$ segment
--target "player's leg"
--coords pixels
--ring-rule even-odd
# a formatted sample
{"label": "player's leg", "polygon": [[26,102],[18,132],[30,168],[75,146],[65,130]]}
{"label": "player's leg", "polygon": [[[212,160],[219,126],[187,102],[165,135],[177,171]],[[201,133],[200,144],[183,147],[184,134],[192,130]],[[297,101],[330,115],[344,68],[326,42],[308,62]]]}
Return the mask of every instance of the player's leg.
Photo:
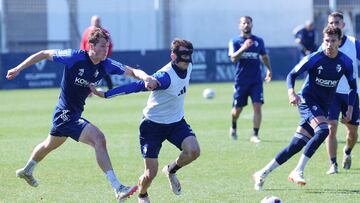
{"label": "player's leg", "polygon": [[258,171],[253,174],[253,179],[255,183],[254,187],[256,191],[257,190],[261,190],[263,186],[265,179],[268,175],[271,172],[278,167],[284,163],[303,148],[312,136],[313,134],[313,130],[309,124],[305,123],[302,124],[302,125],[298,127],[289,145],[286,147],[275,156],[275,158],[270,161],[265,167]]}
{"label": "player's leg", "polygon": [[16,172],[16,176],[24,179],[30,185],[34,187],[38,187],[38,183],[37,181],[33,176],[33,171],[37,163],[38,163],[49,153],[61,145],[66,141],[67,137],[60,137],[49,135],[48,136],[43,142],[42,142],[37,145],[34,149],[29,159],[29,160],[23,168],[17,170]]}
{"label": "player's leg", "polygon": [[344,153],[343,158],[342,164],[344,169],[348,170],[351,166],[351,152],[355,145],[358,139],[358,134],[359,118],[360,114],[359,103],[359,98],[357,95],[355,102],[353,106],[353,111],[352,118],[350,122],[346,124],[346,130],[347,128],[346,137],[346,143],[343,152]]}
{"label": "player's leg", "polygon": [[328,119],[329,129],[329,134],[326,140],[326,147],[330,162],[330,167],[328,171],[325,173],[330,174],[334,174],[338,172],[337,159],[337,137],[336,137],[338,125],[338,119],[341,111],[342,112],[343,111],[342,106],[347,106],[348,95],[344,95],[336,93],[330,106],[329,107]]}
{"label": "player's leg", "polygon": [[254,112],[253,119],[253,134],[251,137],[250,141],[255,143],[259,143],[260,142],[259,135],[258,135],[262,119],[262,113],[261,109],[263,102],[264,104],[263,92],[263,88],[262,81],[260,82],[255,84],[250,87],[249,92],[251,98],[253,103],[253,108]]}
{"label": "player's leg", "polygon": [[143,175],[141,175],[138,182],[139,188],[138,202],[145,203],[150,202],[147,191],[151,184],[152,180],[156,177],[158,170],[158,159],[156,158],[144,158],[144,171]]}
{"label": "player's leg", "polygon": [[329,134],[326,140],[326,147],[327,151],[330,161],[330,167],[328,171],[327,170],[327,174],[334,174],[338,172],[337,165],[337,139],[336,137],[338,125],[338,121],[336,120],[328,120],[329,128]]}
{"label": "player's leg", "polygon": [[158,170],[158,156],[162,146],[162,142],[167,138],[165,138],[171,128],[167,128],[167,125],[158,124],[147,119],[143,119],[140,125],[139,129],[140,133],[139,137],[140,145],[141,152],[144,159],[144,167],[145,165],[144,173],[139,179],[138,186],[139,184],[139,191],[138,202],[145,203],[149,202],[149,199],[147,191],[156,175]]}
{"label": "player's leg", "polygon": [[181,168],[187,165],[198,158],[200,155],[200,148],[198,142],[194,133],[191,128],[184,119],[175,125],[177,126],[173,126],[174,128],[173,132],[167,139],[179,149],[182,151],[175,161],[164,167],[162,171],[168,177],[171,189],[178,196],[181,192],[181,186],[179,180],[177,179],[176,172]]}
{"label": "player's leg", "polygon": [[187,165],[198,158],[200,155],[200,149],[199,145],[195,136],[189,136],[185,138],[181,145],[182,150],[180,154],[177,159],[173,163],[169,165],[169,169],[172,170],[176,168],[176,164],[179,167],[183,167]]}
{"label": "player's leg", "polygon": [[251,142],[255,143],[259,143],[260,141],[258,133],[260,128],[262,117],[261,106],[262,108],[262,103],[253,103],[254,116],[253,117],[253,134],[250,139]]}
{"label": "player's leg", "polygon": [[[306,145],[304,151],[299,160],[297,165],[294,170],[290,173],[289,178],[289,180],[301,185],[305,185],[306,183],[304,177],[304,170],[307,163],[310,158],[311,158],[318,148],[325,140],[329,133],[329,130],[326,118],[323,116],[318,116],[316,117],[311,119],[310,122],[311,127],[314,129],[314,135]],[[319,107],[318,108],[314,108],[311,110],[316,111],[322,111]],[[319,115],[319,113],[323,115],[323,112],[318,112],[313,114],[318,115]]]}
{"label": "player's leg", "polygon": [[78,140],[83,143],[87,144],[93,147],[95,150],[96,159],[99,166],[105,174],[107,178],[115,192],[116,198],[121,201],[131,195],[137,190],[137,186],[127,187],[120,183],[113,169],[107,149],[106,144],[106,140],[104,134],[95,126],[89,123],[88,122],[83,129]]}
{"label": "player's leg", "polygon": [[233,104],[232,102],[231,119],[230,136],[233,140],[237,140],[238,137],[237,132],[237,121],[242,111],[243,107],[247,105],[247,96],[248,98],[247,91],[247,87],[244,85],[240,85],[236,83],[235,83],[234,87]]}
{"label": "player's leg", "polygon": [[242,112],[242,108],[234,107],[233,107],[231,111],[231,121],[232,125],[231,125],[229,133],[231,138],[234,140],[237,140],[238,137],[237,132],[237,121],[239,117],[241,112]]}
{"label": "player's leg", "polygon": [[347,133],[346,138],[346,144],[344,147],[343,154],[344,152],[343,159],[343,163],[342,161],[343,168],[347,170],[350,169],[351,165],[351,153],[358,139],[358,125],[346,124]]}

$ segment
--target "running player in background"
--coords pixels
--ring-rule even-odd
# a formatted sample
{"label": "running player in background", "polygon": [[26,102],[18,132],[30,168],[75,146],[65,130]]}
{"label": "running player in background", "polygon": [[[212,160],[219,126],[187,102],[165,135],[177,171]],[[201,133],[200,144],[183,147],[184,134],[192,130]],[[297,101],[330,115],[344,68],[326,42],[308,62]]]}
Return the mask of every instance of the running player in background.
{"label": "running player in background", "polygon": [[[81,51],[82,50],[89,51],[90,47],[90,45],[88,39],[89,36],[92,31],[96,28],[100,28],[104,30],[109,36],[109,47],[107,55],[107,57],[110,57],[112,53],[113,44],[111,39],[109,31],[102,27],[100,17],[97,15],[95,15],[91,17],[91,19],[90,26],[85,29],[82,35],[80,46]],[[112,89],[113,88],[113,84],[111,78],[112,77],[108,74],[105,74],[103,79],[105,80],[107,85],[108,89]]]}
{"label": "running player in background", "polygon": [[[256,190],[261,190],[265,180],[269,173],[285,162],[305,147],[304,151],[296,167],[289,175],[288,180],[301,185],[305,185],[304,170],[308,160],[310,159],[329,134],[329,130],[327,122],[328,109],[335,94],[337,85],[341,77],[345,75],[350,86],[349,101],[346,113],[342,119],[345,122],[349,122],[352,116],[353,106],[355,104],[357,87],[353,72],[352,60],[344,54],[338,51],[342,34],[341,29],[331,26],[327,26],[323,32],[324,51],[315,52],[301,60],[287,76],[289,103],[293,105],[297,105],[301,116],[301,121],[289,145],[280,152],[262,169],[254,173],[253,178]],[[308,75],[298,96],[294,91],[295,79],[307,70]]]}
{"label": "running player in background", "polygon": [[230,135],[235,141],[237,138],[237,121],[243,109],[247,104],[248,97],[251,97],[253,104],[254,115],[253,116],[253,134],[251,137],[250,141],[259,144],[260,140],[258,135],[262,117],[261,107],[264,102],[263,93],[263,81],[261,75],[260,56],[267,69],[265,81],[270,82],[272,75],[270,61],[265,49],[264,41],[251,33],[253,25],[251,17],[247,16],[240,17],[239,28],[242,33],[230,40],[228,53],[231,60],[235,65],[235,79],[233,101],[231,113],[232,119],[232,124],[230,128]]}
{"label": "running player in background", "polygon": [[70,49],[66,50],[44,50],[32,55],[14,68],[9,70],[6,77],[10,80],[14,79],[22,70],[44,59],[61,63],[65,65],[61,86],[61,90],[59,100],[53,113],[52,127],[47,138],[35,147],[28,161],[24,167],[16,171],[16,176],[25,180],[30,186],[37,187],[39,182],[33,177],[33,172],[36,165],[51,152],[63,144],[69,137],[78,142],[81,142],[89,145],[95,149],[96,159],[99,166],[105,174],[113,189],[118,200],[122,201],[137,190],[137,186],[127,187],[122,184],[115,175],[108,153],[104,134],[96,126],[80,116],[84,109],[85,101],[90,91],[88,83],[98,83],[105,74],[123,74],[144,80],[147,87],[151,90],[157,84],[155,79],[149,76],[141,70],[137,70],[122,64],[106,57],[109,45],[109,37],[102,29],[96,28],[91,33],[89,37],[90,48],[88,52]]}
{"label": "running player in background", "polygon": [[[143,111],[143,119],[139,127],[140,133],[140,144],[145,166],[144,173],[139,179],[139,194],[138,203],[146,203],[150,202],[148,195],[148,189],[158,170],[158,156],[163,143],[166,139],[182,151],[175,161],[163,167],[162,171],[166,176],[170,183],[170,187],[176,195],[180,195],[181,191],[181,186],[176,174],[179,169],[189,164],[200,156],[200,148],[195,135],[191,128],[184,119],[184,101],[188,88],[192,67],[192,57],[193,47],[192,42],[177,38],[173,40],[171,47],[171,61],[153,75],[159,82],[155,90],[151,92],[146,106]],[[126,85],[117,87],[107,92],[97,91],[94,86],[90,86],[93,93],[101,97],[108,98],[118,95],[133,93],[147,90],[143,81],[139,81]]]}
{"label": "running player in background", "polygon": [[[345,115],[348,104],[348,94],[350,89],[345,77],[343,76],[340,80],[338,85],[334,99],[329,109],[329,116],[328,120],[330,133],[326,141],[327,152],[329,156],[330,162],[330,167],[326,174],[334,174],[338,172],[337,157],[337,140],[336,135],[338,126],[338,122],[340,111],[344,117]],[[342,167],[347,170],[351,168],[351,152],[357,141],[358,137],[359,113],[359,99],[357,94],[353,110],[352,119],[348,122],[344,124],[346,128],[346,143],[343,149],[343,156]],[[353,71],[354,76],[357,80],[356,84],[358,85],[358,60],[360,60],[360,42],[353,37],[343,34],[340,45],[339,50],[345,54],[352,59]],[[346,26],[345,25],[342,13],[338,12],[332,12],[328,17],[328,24],[342,29]],[[318,49],[325,49],[324,44]]]}
{"label": "running player in background", "polygon": [[294,33],[295,41],[298,45],[298,47],[300,54],[300,59],[301,59],[305,56],[310,54],[311,53],[316,51],[317,47],[316,42],[315,44],[316,35],[316,31],[314,27],[314,25],[312,21],[309,20],[304,23],[306,24],[300,27],[302,28],[295,28]]}

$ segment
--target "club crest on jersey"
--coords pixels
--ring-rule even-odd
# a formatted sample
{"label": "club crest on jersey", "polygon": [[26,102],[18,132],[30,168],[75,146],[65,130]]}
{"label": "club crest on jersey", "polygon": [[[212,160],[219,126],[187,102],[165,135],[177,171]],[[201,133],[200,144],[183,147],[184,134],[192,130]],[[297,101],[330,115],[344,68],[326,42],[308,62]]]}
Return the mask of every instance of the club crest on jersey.
{"label": "club crest on jersey", "polygon": [[317,111],[318,107],[317,109],[317,106],[312,106],[312,109],[315,111]]}
{"label": "club crest on jersey", "polygon": [[336,68],[337,72],[340,72],[342,68],[340,64],[337,64]]}
{"label": "club crest on jersey", "polygon": [[98,75],[99,73],[99,72],[97,69],[94,74],[95,79]]}
{"label": "club crest on jersey", "polygon": [[79,69],[79,73],[78,74],[79,76],[83,76],[84,72],[84,69],[82,68],[83,69]]}
{"label": "club crest on jersey", "polygon": [[320,75],[322,70],[324,69],[322,68],[324,67],[320,66],[316,69],[318,70],[318,74]]}

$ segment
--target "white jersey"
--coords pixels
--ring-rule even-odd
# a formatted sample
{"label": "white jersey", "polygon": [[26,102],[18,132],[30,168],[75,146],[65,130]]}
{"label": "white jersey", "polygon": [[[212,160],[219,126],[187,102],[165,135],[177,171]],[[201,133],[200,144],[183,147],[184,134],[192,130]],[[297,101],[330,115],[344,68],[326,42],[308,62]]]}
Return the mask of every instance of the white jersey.
{"label": "white jersey", "polygon": [[147,102],[147,106],[143,109],[143,114],[145,118],[157,123],[166,124],[174,123],[180,121],[184,116],[184,100],[187,89],[189,85],[190,76],[192,69],[192,64],[190,63],[188,68],[186,78],[182,79],[177,75],[170,62],[158,71],[165,72],[169,75],[170,79],[170,85],[167,89],[163,90],[157,90],[151,92]]}
{"label": "white jersey", "polygon": [[[346,55],[352,60],[353,64],[353,75],[355,79],[356,77],[356,82],[358,91],[359,93],[358,76],[358,64],[356,48],[355,40],[357,40],[354,37],[350,36],[346,36],[346,40],[344,44],[340,47],[339,46],[339,51],[340,51]],[[344,94],[348,94],[350,89],[346,78],[345,76],[342,76],[337,87],[336,92],[337,93]],[[322,44],[321,48],[324,49],[324,44]]]}

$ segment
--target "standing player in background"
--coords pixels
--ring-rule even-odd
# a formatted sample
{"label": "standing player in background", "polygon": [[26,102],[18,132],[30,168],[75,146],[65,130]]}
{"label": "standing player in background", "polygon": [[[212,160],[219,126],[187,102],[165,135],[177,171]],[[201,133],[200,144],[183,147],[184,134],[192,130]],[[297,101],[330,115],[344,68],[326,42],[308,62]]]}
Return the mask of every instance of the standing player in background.
{"label": "standing player in background", "polygon": [[[181,191],[181,186],[176,174],[179,169],[189,164],[200,156],[200,148],[194,133],[191,128],[184,119],[184,100],[188,88],[192,67],[192,57],[193,47],[192,42],[177,38],[173,40],[171,47],[171,62],[159,70],[153,75],[159,82],[157,87],[151,93],[148,100],[147,105],[143,111],[143,119],[139,127],[140,133],[140,144],[145,166],[144,173],[139,179],[139,194],[138,203],[146,203],[150,202],[147,191],[158,170],[158,156],[163,143],[166,139],[182,151],[175,161],[165,166],[162,170],[169,180],[171,189],[176,195],[180,195]],[[139,81],[118,87],[105,93],[97,90],[94,86],[90,86],[93,93],[101,97],[108,98],[118,95],[127,94],[135,92],[146,91],[146,89],[143,81]]]}
{"label": "standing player in background", "polygon": [[53,113],[52,127],[48,136],[45,140],[36,146],[24,168],[22,168],[16,171],[16,176],[25,179],[28,184],[34,187],[38,186],[38,182],[33,176],[33,171],[36,165],[52,151],[63,144],[69,137],[78,142],[81,142],[89,145],[95,149],[96,159],[99,166],[105,174],[113,189],[118,200],[122,201],[137,190],[137,186],[129,187],[124,186],[117,178],[113,169],[107,150],[105,136],[99,129],[81,116],[84,109],[85,101],[90,91],[88,83],[98,83],[105,74],[114,74],[125,75],[144,80],[147,88],[152,89],[157,84],[155,79],[149,76],[142,71],[131,68],[106,57],[107,55],[109,43],[109,36],[102,29],[96,28],[89,34],[89,43],[90,47],[88,52],[77,50],[44,50],[32,55],[14,68],[9,70],[6,77],[10,80],[14,79],[22,70],[44,59],[61,63],[65,65],[61,86],[61,90],[59,100]]}
{"label": "standing player in background", "polygon": [[[329,109],[329,135],[326,141],[326,146],[330,161],[330,167],[326,174],[333,174],[338,172],[337,160],[337,141],[336,136],[338,124],[338,120],[340,112],[345,116],[346,110],[348,103],[348,94],[350,89],[345,77],[342,77],[338,85],[334,99]],[[346,143],[343,150],[343,158],[342,167],[347,170],[351,168],[351,152],[357,141],[358,137],[359,113],[359,99],[357,94],[351,121],[344,123],[346,130]],[[343,34],[341,44],[339,50],[345,54],[352,59],[353,71],[354,76],[357,80],[356,84],[358,85],[358,61],[360,58],[360,42],[353,37]],[[343,14],[339,12],[332,12],[328,17],[328,24],[340,28],[338,29],[343,29],[345,25],[343,18]],[[324,44],[319,49],[325,49]]]}
{"label": "standing player in background", "polygon": [[298,47],[300,54],[300,58],[301,60],[304,56],[308,55],[313,52],[316,51],[317,47],[316,43],[315,45],[316,30],[314,29],[314,25],[312,21],[308,20],[300,29],[297,28],[296,27],[294,31],[295,41],[298,45]]}
{"label": "standing player in background", "polygon": [[[82,50],[89,51],[90,46],[88,42],[88,38],[90,33],[96,28],[100,28],[104,30],[109,36],[109,48],[107,56],[110,57],[112,53],[112,47],[113,47],[111,39],[110,34],[107,30],[102,27],[101,24],[100,17],[96,15],[95,15],[91,17],[91,23],[89,27],[87,27],[83,33],[80,45],[80,49]],[[112,89],[113,88],[113,84],[111,78],[112,77],[108,74],[105,74],[103,78],[104,79],[105,79],[108,89]]]}
{"label": "standing player in background", "polygon": [[[332,26],[328,26],[323,30],[324,38],[323,36],[324,51],[317,52],[302,59],[287,76],[289,103],[293,105],[297,105],[301,116],[301,121],[289,145],[280,152],[262,169],[254,173],[253,178],[256,190],[261,190],[264,182],[269,173],[284,163],[303,148],[305,145],[305,148],[296,167],[289,175],[288,180],[296,183],[302,185],[306,184],[303,174],[307,162],[313,155],[329,134],[329,130],[327,121],[328,109],[336,92],[336,88],[341,77],[345,75],[350,86],[349,101],[346,113],[342,119],[345,123],[351,120],[353,109],[355,102],[357,87],[353,72],[352,60],[343,53],[338,51],[342,34],[341,29]],[[308,75],[298,96],[294,91],[295,79],[307,70]]]}
{"label": "standing player in background", "polygon": [[231,113],[232,119],[232,124],[230,130],[230,135],[235,141],[237,138],[237,121],[243,109],[247,104],[248,97],[252,98],[254,114],[253,119],[253,135],[250,140],[251,142],[258,143],[260,142],[258,135],[262,117],[261,107],[264,102],[263,95],[263,81],[261,75],[260,56],[267,69],[265,81],[269,82],[271,80],[272,74],[270,62],[269,58],[265,50],[265,46],[263,40],[251,33],[253,25],[252,22],[252,18],[248,16],[240,17],[239,28],[241,32],[239,36],[237,36],[230,40],[229,45],[229,55],[231,60],[235,65],[235,78],[233,102],[232,106],[233,106]]}

